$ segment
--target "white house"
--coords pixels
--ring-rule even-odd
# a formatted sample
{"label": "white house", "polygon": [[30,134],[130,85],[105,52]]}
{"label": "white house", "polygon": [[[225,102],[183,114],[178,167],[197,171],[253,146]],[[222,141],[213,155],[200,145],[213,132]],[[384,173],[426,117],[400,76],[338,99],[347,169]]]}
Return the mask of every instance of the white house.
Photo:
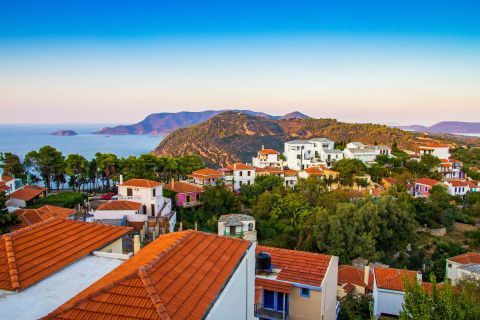
{"label": "white house", "polygon": [[223,177],[227,185],[231,185],[234,191],[238,191],[242,185],[253,185],[255,180],[256,174],[255,168],[251,166],[241,163],[234,163],[222,169],[223,173]]}
{"label": "white house", "polygon": [[4,191],[6,195],[8,195],[12,193],[21,187],[21,181],[20,179],[16,179],[12,177],[5,175],[1,175],[0,178],[0,190]]}
{"label": "white house", "polygon": [[283,165],[283,161],[280,157],[280,153],[276,150],[272,149],[265,149],[262,145],[262,149],[258,151],[257,156],[252,158],[252,165],[255,167],[261,168],[270,167],[283,168],[284,164]]}
{"label": "white house", "polygon": [[391,154],[391,148],[387,146],[383,145],[367,145],[366,148],[367,149],[374,151],[376,154],[377,155],[385,155],[390,156]]}
{"label": "white house", "polygon": [[220,216],[218,222],[218,234],[221,235],[240,238],[251,241],[257,241],[257,236],[255,226],[255,219],[249,215],[241,214],[229,214]]}
{"label": "white house", "polygon": [[44,198],[47,194],[47,189],[42,187],[26,185],[16,190],[10,194],[8,199],[5,204],[10,207],[23,208],[29,206],[34,206],[38,199]]}
{"label": "white house", "polygon": [[447,191],[450,195],[454,196],[465,197],[466,195],[470,190],[470,183],[467,181],[453,180],[451,181],[447,181],[443,183],[447,186]]}
{"label": "white house", "polygon": [[360,142],[351,142],[346,145],[346,147],[343,151],[345,158],[352,159],[356,159],[361,161],[364,163],[371,163],[375,161],[376,157],[379,153],[377,152],[378,150],[371,149],[366,145]]}
{"label": "white house", "polygon": [[435,143],[431,143],[419,147],[419,152],[420,156],[425,155],[432,155],[440,159],[449,159],[450,157],[449,146],[444,144]]}
{"label": "white house", "polygon": [[402,309],[402,305],[404,302],[405,289],[404,280],[407,279],[410,281],[422,281],[422,276],[421,272],[404,270],[403,269],[383,268],[375,268],[373,274],[374,278],[373,283],[373,297],[374,303],[373,308],[374,316],[378,317],[381,315],[394,316],[398,316]]}
{"label": "white house", "polygon": [[255,280],[255,242],[189,230],[162,235],[139,251],[131,258],[68,302],[60,306],[47,316],[51,318],[63,318],[68,316],[69,319],[120,318],[167,319],[254,320]]}
{"label": "white house", "polygon": [[[312,142],[305,140],[295,140],[284,143],[284,152],[286,159],[287,165],[289,169],[293,169],[299,171],[301,171],[311,166],[315,163],[315,146]],[[318,154],[318,158],[320,157],[319,152],[321,150],[317,150]]]}
{"label": "white house", "polygon": [[166,204],[166,198],[163,197],[163,189],[160,182],[144,179],[132,179],[125,182],[121,181],[118,187],[118,200],[126,200],[141,203],[142,207],[141,212],[146,215],[152,217],[159,216],[161,211],[165,212],[164,207]]}
{"label": "white house", "polygon": [[284,172],[284,179],[285,187],[291,187],[293,188],[298,182],[298,173],[296,170],[290,169],[285,169]]}
{"label": "white house", "polygon": [[478,275],[478,267],[469,267],[465,269],[466,266],[470,266],[475,265],[480,266],[480,253],[474,252],[469,252],[464,254],[463,254],[446,259],[446,277],[453,283],[451,284],[456,284],[461,277],[469,274],[469,273],[477,271]]}

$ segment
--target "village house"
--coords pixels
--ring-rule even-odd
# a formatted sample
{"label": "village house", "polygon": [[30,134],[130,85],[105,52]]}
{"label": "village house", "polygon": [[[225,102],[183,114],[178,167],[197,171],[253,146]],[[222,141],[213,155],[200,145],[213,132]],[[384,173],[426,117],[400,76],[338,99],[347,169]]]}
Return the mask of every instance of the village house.
{"label": "village house", "polygon": [[385,189],[387,189],[395,185],[398,185],[399,183],[399,181],[397,179],[389,177],[385,177],[381,179],[381,183]]}
{"label": "village house", "polygon": [[370,149],[368,146],[360,142],[351,142],[346,145],[346,147],[343,151],[345,158],[350,159],[356,159],[361,161],[367,164],[375,162],[376,157],[379,153],[379,150]]}
{"label": "village house", "polygon": [[298,173],[296,170],[290,169],[284,169],[284,179],[285,187],[289,187],[293,188],[298,182]]}
{"label": "village house", "polygon": [[123,182],[123,178],[121,175],[120,179],[120,183],[118,186],[118,200],[126,200],[141,203],[142,205],[142,213],[148,216],[153,217],[158,216],[167,204],[169,199],[163,198],[163,189],[161,183],[156,181],[145,179],[133,179]]}
{"label": "village house", "polygon": [[338,272],[338,257],[321,254],[262,246],[258,246],[256,252],[256,277],[255,284],[257,292],[255,306],[255,316],[261,319],[270,319],[274,320],[287,319],[295,320],[306,319],[335,319],[337,311],[336,288]]}
{"label": "village house", "polygon": [[16,179],[10,176],[5,175],[1,175],[0,178],[0,190],[5,192],[6,196],[12,193],[21,187],[21,181],[20,179]]}
{"label": "village house", "polygon": [[315,149],[315,145],[311,142],[307,140],[292,140],[294,141],[285,142],[284,147],[284,154],[286,159],[287,165],[289,169],[293,169],[298,171],[302,171],[307,168],[314,165],[318,165],[319,160],[320,156],[320,149]]}
{"label": "village house", "polygon": [[324,138],[316,138],[309,140],[314,146],[314,152],[315,150],[314,158],[319,159],[320,163],[328,168],[332,167],[335,163],[344,158],[344,155],[342,151],[334,148],[334,142],[328,139]]}
{"label": "village house", "polygon": [[162,235],[139,251],[130,259],[43,318],[44,319],[114,319],[127,317],[133,319],[169,319],[254,320],[255,275],[253,271],[255,267],[255,243],[230,237],[224,237],[190,230]]}
{"label": "village house", "polygon": [[283,168],[284,165],[279,152],[273,149],[265,149],[263,145],[262,144],[262,149],[258,151],[257,156],[252,158],[252,165],[259,168],[270,167]]}
{"label": "village house", "polygon": [[429,197],[431,189],[436,185],[443,185],[440,181],[432,179],[426,178],[419,178],[415,180],[413,188],[413,195],[416,197]]}
{"label": "village house", "polygon": [[255,180],[256,174],[255,168],[251,166],[241,163],[237,162],[226,167],[222,168],[223,176],[227,186],[231,186],[234,191],[238,191],[242,185],[253,185]]}
{"label": "village house", "polygon": [[425,145],[419,146],[419,149],[418,149],[420,156],[427,155],[431,155],[436,157],[440,159],[449,159],[450,157],[449,145],[436,143],[430,143]]}
{"label": "village house", "polygon": [[174,193],[175,201],[175,206],[180,207],[186,208],[198,206],[202,204],[200,200],[200,196],[204,189],[196,185],[187,182],[179,181],[175,182],[173,178],[169,184],[164,185],[164,190],[168,190]]}
{"label": "village house", "polygon": [[205,186],[216,185],[218,182],[223,180],[223,175],[222,171],[217,170],[208,168],[204,168],[204,169],[197,170],[188,175],[189,179],[189,182],[201,186]]}
{"label": "village house", "polygon": [[338,269],[337,292],[337,297],[340,299],[348,295],[352,295],[357,296],[364,295],[372,291],[373,287],[373,272],[371,271],[369,266],[365,266],[363,270],[353,266],[349,265],[340,265]]}
{"label": "village house", "polygon": [[47,189],[42,187],[26,185],[18,189],[10,194],[8,199],[6,202],[7,207],[22,208],[35,205],[37,200],[45,197],[47,193]]}
{"label": "village house", "polygon": [[446,276],[451,283],[455,285],[463,277],[467,277],[472,276],[480,278],[480,253],[476,252],[470,252],[459,255],[446,259]]}
{"label": "village house", "polygon": [[0,307],[2,319],[37,319],[49,313],[125,261],[130,256],[123,254],[124,243],[123,238],[132,229],[128,228],[51,218],[46,220],[6,234],[0,237]]}
{"label": "village house", "polygon": [[470,193],[471,192],[479,192],[480,188],[480,180],[470,180],[469,182],[468,180],[469,186]]}
{"label": "village house", "polygon": [[251,241],[257,241],[257,235],[255,227],[255,219],[249,215],[241,214],[229,214],[220,216],[218,222],[218,235],[240,238]]}
{"label": "village house", "polygon": [[374,316],[378,317],[382,315],[391,316],[398,316],[402,308],[402,304],[404,303],[405,289],[405,280],[422,282],[422,276],[421,272],[390,268],[374,268],[373,273],[373,301],[374,299],[373,308],[373,312]]}
{"label": "village house", "polygon": [[468,181],[454,180],[450,180],[452,181],[447,181],[443,183],[447,186],[447,191],[450,195],[454,196],[458,196],[462,198],[464,198],[466,195],[470,190],[470,184]]}

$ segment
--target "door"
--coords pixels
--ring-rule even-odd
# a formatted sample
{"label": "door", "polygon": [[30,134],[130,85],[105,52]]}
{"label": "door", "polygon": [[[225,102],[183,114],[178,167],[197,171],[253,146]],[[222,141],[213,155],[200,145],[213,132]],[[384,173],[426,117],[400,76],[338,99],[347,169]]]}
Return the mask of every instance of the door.
{"label": "door", "polygon": [[230,226],[230,235],[235,235],[236,233],[236,226]]}
{"label": "door", "polygon": [[151,215],[154,216],[155,216],[156,212],[155,211],[155,204],[151,204]]}
{"label": "door", "polygon": [[274,309],[274,306],[275,296],[273,291],[265,290],[264,289],[263,303],[263,307],[269,309]]}

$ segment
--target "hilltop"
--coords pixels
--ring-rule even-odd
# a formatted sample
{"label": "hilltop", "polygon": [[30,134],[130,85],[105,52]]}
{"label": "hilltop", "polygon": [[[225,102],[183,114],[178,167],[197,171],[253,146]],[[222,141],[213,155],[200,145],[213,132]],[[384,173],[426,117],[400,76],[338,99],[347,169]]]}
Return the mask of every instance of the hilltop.
{"label": "hilltop", "polygon": [[444,121],[438,123],[431,126],[415,125],[401,126],[397,126],[397,128],[418,132],[439,133],[476,134],[480,133],[480,122],[471,122],[449,121]]}
{"label": "hilltop", "polygon": [[168,135],[153,152],[158,155],[180,156],[192,153],[198,153],[211,165],[223,165],[237,161],[248,162],[263,145],[282,151],[284,142],[293,139],[309,139],[315,137],[325,137],[338,142],[360,141],[371,144],[384,144],[391,145],[395,140],[400,148],[413,149],[418,145],[427,141],[440,141],[455,144],[479,144],[480,139],[470,138],[461,138],[446,136],[428,136],[376,124],[360,124],[340,122],[334,119],[314,119],[310,118],[274,119],[249,115],[237,112],[226,112],[215,116],[205,122],[186,128],[179,129]]}
{"label": "hilltop", "polygon": [[[144,119],[136,124],[126,125],[122,125],[114,127],[106,127],[95,133],[99,134],[107,134],[111,135],[132,134],[136,135],[143,134],[167,134],[177,129],[197,124],[206,121],[212,117],[227,111],[228,110],[205,110],[207,111],[193,112],[187,112],[185,111],[173,113],[154,113],[149,115]],[[286,119],[299,118],[306,119],[311,117],[297,111],[281,116],[275,116],[260,112],[248,110],[233,110],[233,112],[241,112],[253,116],[277,120],[280,119]]]}

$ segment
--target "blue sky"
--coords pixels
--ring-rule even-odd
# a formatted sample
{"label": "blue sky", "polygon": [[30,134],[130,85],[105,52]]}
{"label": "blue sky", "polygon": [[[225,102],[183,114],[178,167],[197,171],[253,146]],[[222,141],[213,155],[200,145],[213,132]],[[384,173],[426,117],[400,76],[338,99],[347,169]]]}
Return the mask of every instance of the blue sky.
{"label": "blue sky", "polygon": [[480,121],[480,2],[472,1],[162,1],[23,1],[0,0],[0,98],[1,122],[15,123],[56,122],[112,122],[127,123],[139,120],[151,112],[229,108],[247,108],[278,114],[298,110],[317,117],[333,117],[347,121],[430,124],[442,120]]}

